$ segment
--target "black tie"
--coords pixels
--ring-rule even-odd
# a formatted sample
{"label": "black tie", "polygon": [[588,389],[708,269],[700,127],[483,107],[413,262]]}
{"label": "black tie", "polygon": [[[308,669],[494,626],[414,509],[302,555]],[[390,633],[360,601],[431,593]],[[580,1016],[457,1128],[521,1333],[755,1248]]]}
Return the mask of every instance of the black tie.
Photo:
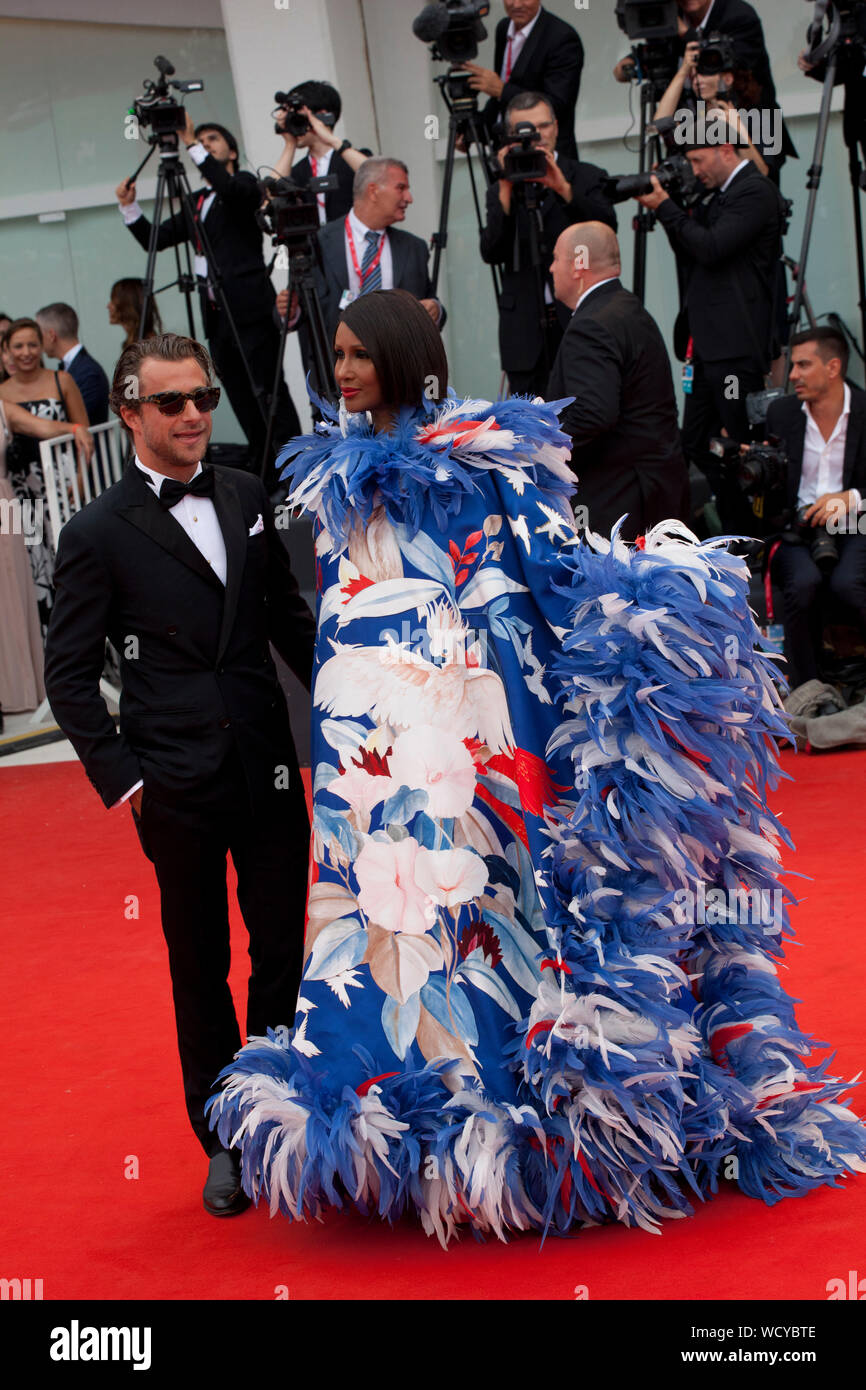
{"label": "black tie", "polygon": [[159,501],[165,508],[169,510],[179,502],[184,496],[189,495],[214,498],[214,480],[215,476],[212,468],[206,468],[189,483],[185,484],[175,479],[167,478],[163,481],[159,494]]}

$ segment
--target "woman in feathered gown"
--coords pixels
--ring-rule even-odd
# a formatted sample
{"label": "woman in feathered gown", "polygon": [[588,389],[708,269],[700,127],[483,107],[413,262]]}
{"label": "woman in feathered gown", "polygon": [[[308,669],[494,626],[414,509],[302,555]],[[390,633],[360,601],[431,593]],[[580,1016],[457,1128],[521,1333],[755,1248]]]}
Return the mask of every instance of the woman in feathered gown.
{"label": "woman in feathered gown", "polygon": [[728,1180],[769,1203],[866,1168],[866,1129],[840,1097],[851,1086],[806,1063],[809,1046],[776,973],[789,929],[777,867],[783,832],[765,802],[776,775],[776,741],[785,731],[771,665],[748,610],[746,565],[718,541],[699,544],[676,522],[657,528],[636,545],[574,534],[569,499],[575,488],[554,402],[460,400],[447,392],[447,365],[437,329],[411,296],[393,290],[363,296],[345,311],[335,339],[342,416],[286,448],[296,502],[315,516],[319,632],[313,696],[314,816],[304,973],[295,1021],[249,1041],[222,1075],[210,1116],[225,1144],[241,1145],[244,1189],[295,1219],[348,1203],[389,1220],[411,1211],[445,1244],[461,1222],[477,1233],[560,1232],[615,1219],[653,1231]]}

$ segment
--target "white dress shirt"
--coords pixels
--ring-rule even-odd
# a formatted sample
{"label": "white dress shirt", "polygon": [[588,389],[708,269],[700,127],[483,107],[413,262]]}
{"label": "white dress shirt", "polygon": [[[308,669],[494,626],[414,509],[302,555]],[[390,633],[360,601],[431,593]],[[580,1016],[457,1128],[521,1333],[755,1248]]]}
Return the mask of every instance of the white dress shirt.
{"label": "white dress shirt", "polygon": [[[368,246],[366,235],[370,229],[360,221],[353,208],[347,214],[354,241],[355,254],[359,268],[363,266],[364,259]],[[386,229],[378,235],[384,235],[384,243],[379,264],[381,275],[381,289],[388,290],[393,288],[393,264],[390,243]],[[360,290],[360,280],[353,263],[348,235],[344,225],[344,243],[349,289],[356,297]]]}
{"label": "white dress shirt", "polygon": [[511,43],[511,73],[516,64],[526,40],[529,36],[541,13],[540,7],[534,18],[520,30],[516,29],[513,19],[509,22],[506,45],[504,51],[502,64],[499,75],[502,80],[506,81],[506,73],[508,69],[509,39]]}
{"label": "white dress shirt", "polygon": [[[225,544],[212,499],[187,495],[169,509],[169,513],[183,529],[225,586],[227,569]],[[134,463],[151,483],[157,498],[166,476],[147,467],[136,455]],[[111,806],[111,810],[123,804],[144,784],[141,779]],[[190,481],[204,470],[200,462]]]}
{"label": "white dress shirt", "polygon": [[82,349],[83,346],[79,341],[61,358],[61,369],[68,372],[71,364]]}
{"label": "white dress shirt", "polygon": [[741,170],[751,162],[747,159],[742,159],[737,165],[719,189],[719,193],[724,193]]}
{"label": "white dress shirt", "polygon": [[[798,507],[810,505],[825,493],[840,493],[843,489],[844,457],[851,400],[850,387],[845,382],[844,389],[843,408],[829,438],[825,439],[810,410],[808,402],[803,402],[802,409],[806,416],[806,423],[798,497]],[[853,497],[853,509],[859,511],[861,503],[860,494],[856,489],[851,489]]]}
{"label": "white dress shirt", "polygon": [[707,29],[714,4],[714,0],[711,0],[711,3],[703,19],[699,24],[694,26],[696,32],[697,32],[702,38]]}

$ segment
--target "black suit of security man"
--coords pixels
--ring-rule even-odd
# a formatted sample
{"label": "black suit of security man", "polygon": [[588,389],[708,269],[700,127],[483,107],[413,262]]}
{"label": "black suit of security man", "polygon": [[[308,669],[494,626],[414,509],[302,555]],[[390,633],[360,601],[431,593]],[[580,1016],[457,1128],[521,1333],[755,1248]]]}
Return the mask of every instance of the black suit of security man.
{"label": "black suit of security man", "polygon": [[[278,356],[279,331],[274,318],[275,293],[263,260],[262,232],[255,218],[262,199],[255,176],[243,169],[232,175],[224,164],[209,154],[198,167],[210,185],[191,194],[191,209],[196,221],[212,191],[216,195],[202,223],[213,254],[212,276],[217,272],[249,369],[265,410],[273,387]],[[215,367],[251,449],[251,465],[260,469],[265,439],[265,423],[225,312],[216,299],[211,299],[205,286],[200,284],[200,302],[205,334]],[[299,417],[280,373],[272,441],[274,450],[301,432]],[[180,212],[162,221],[157,236],[158,251],[189,239],[187,218]],[[148,250],[151,224],[145,215],[129,224],[129,230],[144,249]]]}
{"label": "black suit of security man", "polygon": [[[499,305],[499,343],[501,364],[508,377],[512,393],[544,394],[555,357],[571,314],[566,306],[553,298],[550,268],[554,245],[563,229],[578,222],[599,221],[617,229],[616,215],[601,186],[607,172],[597,166],[561,156],[557,163],[573,194],[568,204],[551,189],[535,185],[539,198],[537,213],[530,212],[516,189],[512,191],[511,212],[505,214],[496,182],[487,189],[486,224],[479,239],[483,261],[502,266]],[[551,301],[540,309],[536,275],[533,270],[530,218],[541,219],[538,239],[542,294],[545,284],[551,289]]]}
{"label": "black suit of security man", "polygon": [[[251,941],[246,1032],[256,1034],[293,1019],[301,971],[309,824],[285,701],[278,683],[269,640],[309,688],[315,623],[298,590],[259,478],[236,470],[214,467],[214,508],[227,552],[225,587],[176,519],[163,507],[142,471],[131,462],[120,481],[71,518],[60,534],[55,578],[56,600],[46,646],[46,685],[52,710],[107,807],[111,807],[143,778],[139,836],[159,880],[187,1108],[194,1132],[211,1157],[222,1149],[204,1117],[204,1105],[218,1071],[230,1061],[241,1040],[227,980],[230,961],[225,856],[230,852],[238,874],[238,898]],[[98,691],[107,637],[120,655],[123,690],[117,731]]]}
{"label": "black suit of security man", "polygon": [[109,385],[106,374],[100,364],[82,347],[75,355],[68,368],[69,373],[80,390],[88,416],[89,423],[94,426],[106,423],[108,418],[108,407]]}
{"label": "black suit of security man", "polygon": [[687,477],[680,445],[674,391],[668,355],[658,327],[638,299],[615,278],[594,287],[574,311],[557,354],[546,393],[548,400],[577,397],[560,415],[561,428],[573,438],[571,464],[579,481],[575,504],[588,510],[588,529],[606,535],[625,512],[629,516],[620,533],[623,539],[632,540],[658,521],[685,516]]}
{"label": "black suit of security man", "polygon": [[[783,540],[775,555],[773,568],[782,589],[786,656],[789,663],[788,677],[793,687],[820,675],[817,659],[821,644],[821,606],[819,598],[824,578],[809,554],[810,546]],[[826,581],[830,592],[847,610],[866,639],[866,534],[854,533],[834,536],[839,556]],[[786,480],[786,508],[792,517],[797,510],[806,428],[806,415],[802,402],[795,396],[786,396],[770,403],[766,420],[766,434],[780,439],[790,464]],[[856,488],[866,499],[866,392],[848,382],[851,398],[843,461],[842,490]]]}
{"label": "black suit of security man", "polygon": [[[559,127],[557,152],[576,160],[578,155],[575,134],[575,115],[584,58],[583,45],[575,29],[563,20],[541,8],[532,28],[520,51],[500,97],[489,99],[482,112],[482,120],[489,133],[514,98],[524,92],[539,92],[551,100]],[[509,22],[507,17],[500,20],[496,28],[493,66],[497,75],[501,73],[506,51]]]}

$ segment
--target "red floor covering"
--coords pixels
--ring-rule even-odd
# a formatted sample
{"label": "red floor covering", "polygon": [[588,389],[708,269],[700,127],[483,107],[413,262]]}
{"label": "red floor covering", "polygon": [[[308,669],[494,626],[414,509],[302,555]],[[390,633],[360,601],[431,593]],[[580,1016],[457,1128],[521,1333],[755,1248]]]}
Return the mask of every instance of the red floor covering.
{"label": "red floor covering", "polygon": [[[291,1299],[573,1299],[581,1285],[590,1299],[827,1299],[827,1281],[865,1267],[866,1178],[768,1207],[727,1188],[687,1220],[667,1221],[660,1237],[615,1226],[548,1241],[542,1250],[536,1234],[480,1244],[467,1235],[445,1252],[412,1221],[395,1228],[334,1211],[312,1227],[270,1218],[264,1206],[231,1220],[215,1221],[200,1206],[205,1161],[186,1124],[154,873],[141,854],[128,812],[106,813],[76,763],[5,768],[0,764],[3,965],[0,998],[6,1046],[0,1168],[4,1190],[0,1276],[43,1280],[44,1299],[273,1299],[285,1290]],[[791,949],[785,987],[800,1000],[800,1026],[837,1048],[836,1073],[850,1078],[866,1063],[866,938],[861,900],[866,814],[861,790],[866,759],[861,753],[783,759],[797,782],[783,784],[772,800],[799,844],[788,864],[815,881],[792,880],[804,900],[793,916],[801,945]],[[237,1001],[244,996],[245,937],[236,913],[233,985]],[[866,1092],[854,1088],[854,1108],[866,1114]]]}

